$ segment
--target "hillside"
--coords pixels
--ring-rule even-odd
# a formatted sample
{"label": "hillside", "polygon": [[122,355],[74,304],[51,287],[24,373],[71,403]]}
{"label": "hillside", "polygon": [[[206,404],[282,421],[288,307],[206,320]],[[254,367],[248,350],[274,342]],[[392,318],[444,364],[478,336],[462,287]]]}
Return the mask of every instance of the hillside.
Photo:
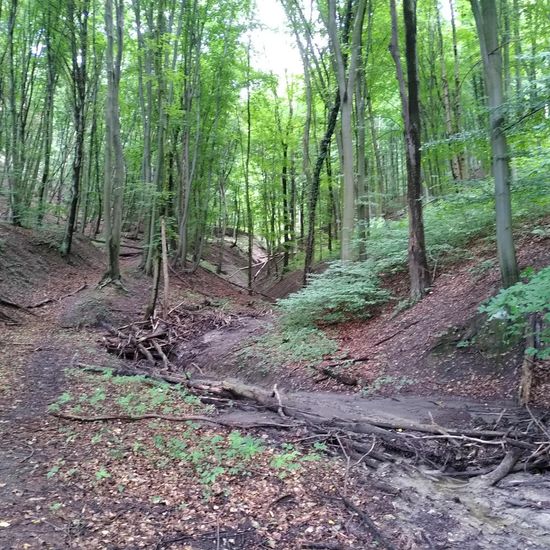
{"label": "hillside", "polygon": [[[171,272],[169,319],[178,319],[179,342],[171,340],[168,371],[159,360],[154,369],[141,355],[137,361],[121,357],[129,341],[113,336],[111,326],[147,337],[147,325],[141,320],[152,280],[139,273],[137,256],[123,256],[125,291],[96,287],[102,275],[103,254],[93,242],[83,237],[68,264],[34,232],[1,225],[3,244],[0,296],[24,306],[44,304],[28,310],[5,309],[12,319],[2,325],[3,360],[1,374],[2,435],[0,505],[1,547],[101,548],[120,547],[202,548],[318,548],[328,540],[333,548],[371,548],[376,539],[393,548],[493,548],[495,544],[545,549],[549,542],[544,527],[546,508],[518,508],[513,502],[544,502],[550,481],[535,468],[536,489],[531,484],[532,473],[512,473],[495,489],[475,476],[495,469],[495,446],[475,443],[476,459],[460,453],[452,458],[446,440],[428,449],[422,439],[409,439],[403,449],[391,442],[402,432],[416,438],[440,425],[458,434],[513,433],[530,418],[514,404],[521,349],[514,349],[497,358],[484,349],[455,347],[473,333],[478,305],[495,291],[499,282],[487,246],[473,246],[471,261],[440,271],[429,295],[421,302],[396,314],[395,303],[406,289],[400,277],[385,280],[397,298],[372,318],[326,329],[339,345],[324,362],[277,364],[268,372],[256,354],[246,354],[273,324],[273,305],[201,267],[193,274]],[[521,265],[540,267],[550,262],[549,238],[532,234],[527,226],[519,239]],[[486,521],[472,512],[479,506],[510,523],[507,532],[486,532]],[[352,434],[358,417],[374,423],[377,436]],[[546,406],[548,379],[537,380],[536,403]],[[327,366],[343,375],[346,384],[318,371]],[[232,250],[233,267],[239,268],[247,258]],[[461,487],[456,480],[466,475],[476,480]],[[104,348],[111,341],[120,347],[114,355]],[[512,527],[521,523],[529,526],[529,532]],[[152,420],[128,421],[146,414]],[[426,469],[431,461],[442,473]],[[23,271],[22,260],[36,269]],[[166,385],[163,379],[180,382],[178,386]],[[156,339],[164,347],[163,334]]]}

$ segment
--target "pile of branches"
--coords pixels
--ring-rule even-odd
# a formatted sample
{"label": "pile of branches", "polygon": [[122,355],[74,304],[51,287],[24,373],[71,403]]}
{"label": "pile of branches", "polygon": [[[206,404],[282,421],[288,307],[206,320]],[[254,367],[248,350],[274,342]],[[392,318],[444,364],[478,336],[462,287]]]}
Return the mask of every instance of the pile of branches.
{"label": "pile of branches", "polygon": [[117,328],[107,324],[102,325],[109,333],[102,338],[103,344],[108,351],[120,357],[137,361],[144,361],[154,368],[161,365],[168,370],[173,370],[173,361],[176,356],[177,346],[183,342],[197,337],[209,331],[229,326],[234,321],[235,316],[216,308],[209,307],[207,302],[203,306],[189,305],[182,302],[164,314],[157,314],[141,322],[136,322]]}

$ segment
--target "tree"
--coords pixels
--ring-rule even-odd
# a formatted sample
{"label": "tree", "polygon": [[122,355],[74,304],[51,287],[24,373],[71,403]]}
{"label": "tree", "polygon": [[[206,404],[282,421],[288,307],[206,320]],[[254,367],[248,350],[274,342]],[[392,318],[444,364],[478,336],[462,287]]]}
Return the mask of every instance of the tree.
{"label": "tree", "polygon": [[484,79],[487,91],[489,111],[489,125],[492,156],[492,166],[495,189],[496,229],[497,239],[497,250],[502,283],[503,287],[507,288],[518,281],[519,275],[512,230],[512,214],[510,192],[510,175],[508,146],[504,126],[505,121],[502,64],[502,59],[498,36],[498,21],[495,0],[470,0],[477,28],[483,67]]}
{"label": "tree", "polygon": [[82,171],[84,156],[84,146],[86,123],[87,64],[88,50],[88,34],[89,0],[67,0],[67,15],[71,57],[69,71],[75,140],[74,151],[72,163],[72,184],[69,205],[69,213],[66,224],[65,234],[61,246],[61,253],[65,256],[70,255],[74,231],[76,226],[81,187]]}
{"label": "tree", "polygon": [[[328,0],[327,28],[334,59],[340,100],[343,173],[343,207],[342,226],[341,259],[345,261],[353,260],[352,239],[354,230],[355,212],[355,189],[352,118],[353,98],[357,73],[357,66],[360,60],[360,48],[362,40],[362,33],[366,4],[366,0],[358,0],[353,23],[353,28],[350,46],[351,52],[349,66],[347,68],[347,58],[342,49],[347,46],[347,39],[342,46],[338,36],[336,10],[336,0]],[[345,18],[351,18],[351,12],[353,8],[353,2],[349,1],[347,3]]]}
{"label": "tree", "polygon": [[122,206],[124,179],[124,164],[123,151],[120,130],[119,93],[123,47],[123,25],[124,17],[123,0],[114,0],[115,5],[116,31],[113,22],[113,0],[105,0],[105,27],[107,39],[106,59],[107,85],[107,95],[105,111],[105,126],[106,132],[104,185],[103,189],[104,217],[104,235],[108,257],[108,268],[103,280],[107,282],[117,282],[121,279],[119,260],[122,218]]}
{"label": "tree", "polygon": [[392,22],[392,36],[390,50],[396,66],[396,72],[399,85],[404,125],[406,149],[407,183],[407,200],[409,227],[408,261],[411,297],[416,300],[422,297],[430,283],[425,244],[421,195],[421,135],[418,72],[417,65],[416,34],[417,30],[416,17],[416,0],[404,0],[403,7],[405,30],[407,73],[406,84],[402,68],[398,43],[398,27],[395,0],[390,0],[390,6]]}

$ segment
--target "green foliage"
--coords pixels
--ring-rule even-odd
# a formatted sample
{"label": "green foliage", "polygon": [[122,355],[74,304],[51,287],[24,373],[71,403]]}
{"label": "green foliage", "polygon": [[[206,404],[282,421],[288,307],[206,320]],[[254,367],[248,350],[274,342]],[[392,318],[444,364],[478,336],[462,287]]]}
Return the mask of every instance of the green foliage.
{"label": "green foliage", "polygon": [[333,263],[323,274],[311,276],[309,284],[306,288],[280,301],[279,305],[283,315],[285,324],[290,325],[306,326],[316,321],[321,321],[331,323],[342,321],[349,317],[356,316],[367,317],[372,308],[387,301],[390,296],[389,292],[380,288],[380,283],[371,261],[357,263],[345,264],[338,262]]}
{"label": "green foliage", "polygon": [[498,295],[493,298],[486,304],[481,307],[480,311],[487,313],[490,319],[501,319],[507,321],[507,331],[509,337],[521,335],[525,331],[527,318],[532,314],[537,314],[542,317],[544,326],[540,338],[540,349],[532,349],[526,350],[533,355],[543,359],[550,358],[550,265],[536,273],[526,282],[520,282],[506,289],[501,290]]}
{"label": "green foliage", "polygon": [[[345,264],[338,262],[331,264],[324,273],[312,275],[307,287],[279,302],[284,324],[299,326],[309,326],[318,322],[340,322],[352,317],[365,318],[372,314],[374,308],[391,299],[391,294],[380,286],[380,276],[405,271],[407,266],[408,234],[408,222],[406,218],[392,221],[376,219],[371,222],[370,235],[366,244],[368,261]],[[438,265],[469,257],[468,247],[474,238],[494,237],[494,198],[490,180],[464,183],[462,192],[426,205],[424,215],[427,249],[430,263]],[[526,176],[515,184],[511,194],[515,222],[546,214],[550,209],[550,182],[546,179]],[[492,267],[489,260],[480,266],[483,271]],[[408,306],[402,303],[399,308]]]}
{"label": "green foliage", "polygon": [[337,343],[328,337],[320,330],[310,326],[303,327],[286,325],[276,328],[264,335],[241,353],[245,358],[254,362],[261,368],[272,369],[286,364],[304,361],[310,363],[315,363],[319,361],[326,355],[336,352],[338,348]]}
{"label": "green foliage", "polygon": [[[270,463],[271,467],[272,467],[279,471],[279,477],[283,479],[291,473],[299,470],[303,467],[304,463],[320,460],[320,455],[315,452],[304,455],[291,444],[286,444],[282,444],[283,452],[274,455]],[[317,446],[316,449],[321,450]]]}

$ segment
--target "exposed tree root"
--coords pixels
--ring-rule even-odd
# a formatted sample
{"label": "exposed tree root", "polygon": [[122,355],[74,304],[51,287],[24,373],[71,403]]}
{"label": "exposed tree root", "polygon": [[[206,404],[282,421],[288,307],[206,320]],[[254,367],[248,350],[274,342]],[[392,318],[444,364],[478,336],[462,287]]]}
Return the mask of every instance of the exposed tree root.
{"label": "exposed tree root", "polygon": [[41,301],[35,304],[28,306],[30,310],[31,309],[39,308],[51,303],[55,302],[59,302],[64,299],[72,296],[78,293],[87,288],[87,284],[85,283],[74,291],[58,298],[48,298]]}
{"label": "exposed tree root", "polygon": [[493,470],[489,473],[481,475],[473,479],[470,484],[482,487],[489,487],[496,484],[510,473],[521,455],[521,452],[516,448],[515,448],[508,451],[500,464]]}

